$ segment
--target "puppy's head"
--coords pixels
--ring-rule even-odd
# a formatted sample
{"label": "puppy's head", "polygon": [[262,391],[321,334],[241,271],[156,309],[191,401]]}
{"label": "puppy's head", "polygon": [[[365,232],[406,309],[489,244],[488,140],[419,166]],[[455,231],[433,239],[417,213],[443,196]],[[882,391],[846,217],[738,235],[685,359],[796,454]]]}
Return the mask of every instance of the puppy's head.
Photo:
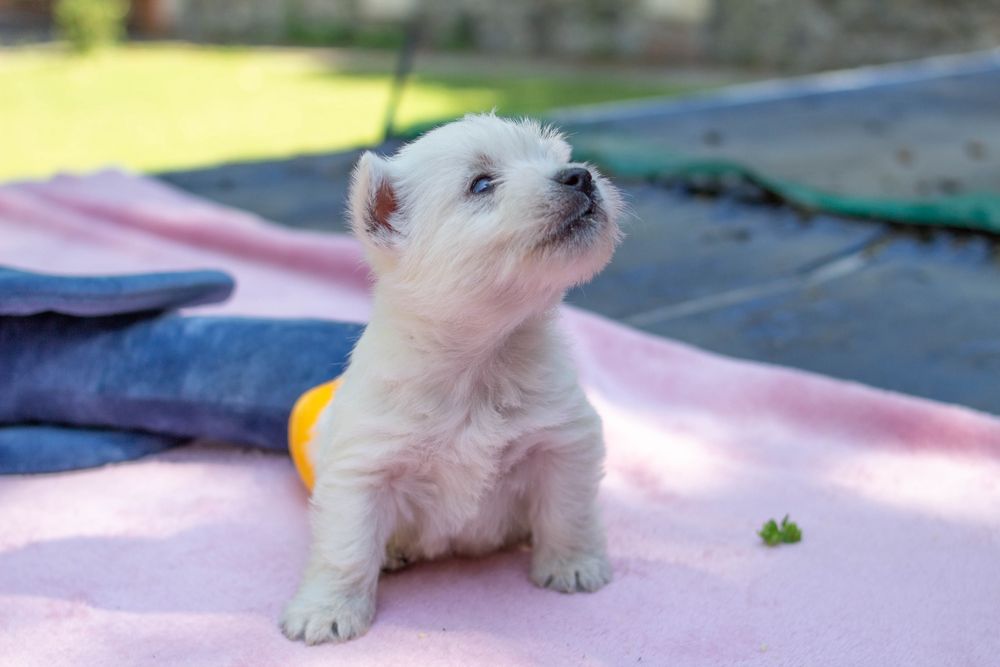
{"label": "puppy's head", "polygon": [[492,115],[475,115],[435,129],[386,159],[369,152],[362,156],[355,170],[350,197],[350,211],[354,232],[365,244],[379,282],[417,307],[468,308],[471,303],[494,304],[546,305],[572,285],[589,279],[609,261],[619,236],[617,221],[622,205],[618,191],[590,166],[571,162],[569,146],[558,133],[530,121],[508,121]]}

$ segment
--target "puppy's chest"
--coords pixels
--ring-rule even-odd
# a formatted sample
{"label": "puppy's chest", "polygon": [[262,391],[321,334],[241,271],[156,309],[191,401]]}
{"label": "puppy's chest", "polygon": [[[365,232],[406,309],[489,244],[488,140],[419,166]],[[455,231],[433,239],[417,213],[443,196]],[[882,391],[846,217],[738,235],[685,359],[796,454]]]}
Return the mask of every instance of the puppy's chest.
{"label": "puppy's chest", "polygon": [[[510,472],[530,454],[542,433],[565,419],[558,362],[535,345],[524,345],[509,349],[491,365],[463,369],[455,366],[426,376],[425,393],[406,402],[408,422],[412,425],[407,476],[421,492],[409,495],[427,512],[436,515],[449,531],[472,519],[496,492],[508,495]],[[440,515],[445,507],[447,518]]]}
{"label": "puppy's chest", "polygon": [[429,468],[444,478],[459,471],[473,479],[497,477],[516,463],[525,453],[524,442],[528,440],[531,433],[539,428],[539,420],[533,417],[530,411],[522,408],[492,405],[478,407],[453,420],[451,424],[443,424],[429,430],[418,449],[422,460],[429,464]]}
{"label": "puppy's chest", "polygon": [[415,449],[416,459],[410,473],[428,490],[428,499],[432,498],[435,504],[444,502],[457,511],[455,519],[459,521],[475,513],[480,501],[500,484],[507,473],[528,455],[537,439],[533,436],[541,427],[540,420],[534,410],[520,406],[484,404],[469,407],[468,412],[452,415],[451,420],[443,420],[425,433]]}

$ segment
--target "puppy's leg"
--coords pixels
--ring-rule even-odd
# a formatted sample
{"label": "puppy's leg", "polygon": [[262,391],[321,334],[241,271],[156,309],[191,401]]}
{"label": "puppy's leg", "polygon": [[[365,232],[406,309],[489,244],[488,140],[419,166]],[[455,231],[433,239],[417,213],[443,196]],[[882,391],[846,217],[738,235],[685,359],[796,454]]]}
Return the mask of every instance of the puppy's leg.
{"label": "puppy's leg", "polygon": [[285,608],[281,621],[283,633],[291,639],[302,639],[308,644],[347,640],[365,633],[371,625],[375,611],[375,593],[388,535],[391,531],[390,518],[380,500],[375,483],[350,475],[331,474],[319,478],[313,493],[313,539],[309,560],[297,593]]}
{"label": "puppy's leg", "polygon": [[611,580],[611,569],[606,556],[605,537],[596,506],[598,485],[603,473],[604,448],[599,417],[591,411],[586,418],[554,434],[540,455],[541,466],[533,497],[531,519],[533,550],[531,578],[539,586],[565,592],[596,591]]}

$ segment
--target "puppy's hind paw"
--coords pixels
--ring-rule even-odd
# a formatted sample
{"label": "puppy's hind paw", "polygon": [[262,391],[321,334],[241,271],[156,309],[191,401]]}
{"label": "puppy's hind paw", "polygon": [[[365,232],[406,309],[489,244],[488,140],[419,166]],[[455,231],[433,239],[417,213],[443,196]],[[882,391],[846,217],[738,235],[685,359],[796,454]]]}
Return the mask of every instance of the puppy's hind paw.
{"label": "puppy's hind paw", "polygon": [[537,561],[532,568],[531,579],[538,586],[566,593],[597,591],[612,579],[612,570],[604,554],[579,554],[566,558],[548,558]]}
{"label": "puppy's hind paw", "polygon": [[402,550],[394,547],[391,544],[387,549],[385,559],[382,566],[382,571],[387,572],[393,572],[405,568],[415,562],[415,559],[410,556]]}
{"label": "puppy's hind paw", "polygon": [[346,641],[364,634],[369,628],[373,620],[375,608],[374,600],[361,596],[331,596],[327,599],[321,599],[300,592],[287,605],[282,615],[280,625],[285,636],[292,640],[302,640],[309,645],[314,645],[329,641],[334,642]]}

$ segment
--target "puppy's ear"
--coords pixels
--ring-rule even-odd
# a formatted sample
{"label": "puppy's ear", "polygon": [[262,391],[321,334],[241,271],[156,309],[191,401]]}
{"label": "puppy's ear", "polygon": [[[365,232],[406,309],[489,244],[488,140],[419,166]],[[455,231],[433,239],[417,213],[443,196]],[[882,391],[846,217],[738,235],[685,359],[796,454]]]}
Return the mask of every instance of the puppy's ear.
{"label": "puppy's ear", "polygon": [[388,172],[388,161],[367,150],[359,160],[353,173],[349,199],[351,222],[355,235],[362,240],[369,240],[375,245],[385,247],[393,245],[399,236],[397,225],[398,199]]}

